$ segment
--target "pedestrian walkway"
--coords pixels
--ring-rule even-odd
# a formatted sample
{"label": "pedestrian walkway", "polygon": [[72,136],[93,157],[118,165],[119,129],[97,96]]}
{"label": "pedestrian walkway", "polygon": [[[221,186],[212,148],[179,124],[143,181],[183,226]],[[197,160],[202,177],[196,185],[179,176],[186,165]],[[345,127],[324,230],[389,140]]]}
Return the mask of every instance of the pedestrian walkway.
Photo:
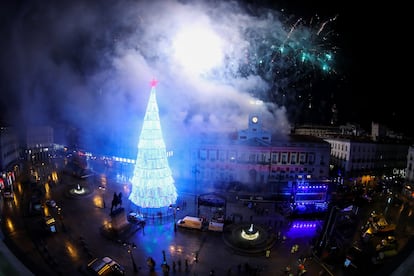
{"label": "pedestrian walkway", "polygon": [[[96,191],[89,196],[81,199],[76,199],[65,197],[61,190],[74,183],[61,184],[53,190],[53,196],[62,208],[65,220],[67,231],[61,231],[47,241],[49,253],[55,258],[61,271],[70,271],[72,275],[79,275],[73,260],[69,259],[66,248],[62,244],[69,244],[72,251],[77,254],[77,261],[84,265],[92,257],[103,257],[107,255],[114,258],[126,268],[128,275],[140,274],[147,275],[150,270],[148,266],[148,258],[152,258],[155,262],[153,275],[162,275],[167,266],[162,266],[165,260],[171,271],[176,270],[176,275],[209,275],[212,270],[217,275],[281,275],[288,266],[294,274],[303,268],[308,271],[308,275],[318,275],[320,271],[325,271],[325,275],[329,275],[329,269],[312,254],[312,241],[321,223],[315,220],[291,220],[284,217],[282,213],[271,203],[249,204],[234,200],[227,200],[226,212],[227,218],[234,220],[234,224],[259,225],[267,231],[276,235],[277,239],[273,246],[251,254],[243,254],[234,251],[232,247],[225,244],[222,233],[182,229],[178,229],[174,227],[176,220],[186,215],[197,216],[197,201],[194,195],[179,192],[179,198],[175,207],[179,207],[176,213],[170,212],[161,219],[148,220],[145,227],[120,240],[116,239],[106,239],[99,231],[101,226],[111,221],[110,206],[97,205],[98,199],[112,199],[114,193],[122,192],[126,195],[123,184],[109,181],[103,194],[96,184]],[[134,211],[125,195],[122,205],[126,212]],[[37,263],[39,267],[46,265],[58,274],[58,270],[49,263],[45,263],[46,258]],[[222,194],[227,198],[236,197],[232,194]],[[341,276],[341,271],[337,270],[334,275]]]}
{"label": "pedestrian walkway", "polygon": [[0,242],[0,275],[28,275],[26,276],[34,275],[14,254],[4,242],[4,238],[0,232],[1,239],[2,238]]}
{"label": "pedestrian walkway", "polygon": [[[6,245],[6,239],[0,227],[0,275],[28,275],[26,276],[34,275],[15,255],[15,253],[11,251],[12,250],[8,247],[12,244]],[[4,203],[0,198],[0,205]],[[1,211],[4,206],[0,206]]]}
{"label": "pedestrian walkway", "polygon": [[[293,271],[299,269],[298,259],[302,259],[301,265],[305,266],[310,275],[317,275],[324,268],[312,255],[309,245],[312,238],[312,231],[307,231],[309,235],[301,235],[289,230],[292,225],[291,221],[287,220],[280,214],[276,212],[273,204],[264,204],[263,214],[259,209],[250,208],[242,203],[234,201],[227,204],[227,214],[237,214],[235,223],[250,225],[250,223],[261,225],[264,229],[272,231],[276,235],[280,232],[278,241],[268,251],[264,249],[260,252],[250,252],[253,254],[240,254],[224,243],[222,234],[208,232],[202,233],[180,229],[174,233],[172,245],[174,249],[168,252],[167,259],[173,270],[174,262],[178,274],[177,261],[188,259],[190,273],[197,275],[208,275],[212,269],[216,275],[281,275],[286,266],[291,266]],[[154,238],[155,233],[162,233],[167,237],[173,231],[172,224],[159,224],[149,223],[139,240],[145,244]],[[197,205],[193,195],[182,194],[177,203],[180,207],[186,201],[186,208],[182,211],[178,212],[177,217],[188,215],[196,216]],[[187,248],[174,248],[179,244],[185,244]],[[296,245],[297,250],[292,253],[291,248]],[[198,261],[195,261],[196,252]]]}

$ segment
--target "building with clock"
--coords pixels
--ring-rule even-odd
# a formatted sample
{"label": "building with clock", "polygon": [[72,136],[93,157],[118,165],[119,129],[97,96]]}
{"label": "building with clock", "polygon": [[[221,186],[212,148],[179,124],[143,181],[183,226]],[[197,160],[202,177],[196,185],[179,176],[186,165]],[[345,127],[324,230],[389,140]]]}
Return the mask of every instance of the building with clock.
{"label": "building with clock", "polygon": [[252,139],[260,139],[265,142],[270,142],[271,140],[271,133],[263,128],[263,125],[259,115],[255,114],[249,116],[249,121],[248,128],[244,130],[240,130],[238,133],[238,140],[242,141],[246,141]]}
{"label": "building with clock", "polygon": [[[234,188],[235,182],[246,190],[269,195],[281,196],[286,199],[296,198],[301,201],[325,202],[326,200],[329,178],[330,144],[321,138],[302,135],[287,135],[283,137],[273,135],[264,128],[260,114],[251,114],[248,119],[247,129],[240,130],[236,133],[220,134],[209,134],[192,140],[188,154],[175,154],[171,160],[172,166],[176,165],[176,159],[180,159],[181,166],[173,168],[178,185],[183,180],[190,192],[198,193],[215,191],[219,188],[225,189]],[[307,187],[314,192],[312,197],[303,196],[299,190]]]}

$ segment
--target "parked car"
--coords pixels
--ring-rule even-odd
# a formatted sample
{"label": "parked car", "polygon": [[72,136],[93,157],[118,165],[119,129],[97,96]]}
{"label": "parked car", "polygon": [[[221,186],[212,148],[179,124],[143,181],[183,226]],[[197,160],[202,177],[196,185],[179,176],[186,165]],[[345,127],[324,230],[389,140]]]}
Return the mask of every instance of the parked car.
{"label": "parked car", "polygon": [[216,232],[223,232],[224,227],[224,223],[218,222],[216,222],[210,221],[208,226],[208,230]]}
{"label": "parked car", "polygon": [[116,261],[109,257],[105,257],[101,258],[95,258],[93,259],[88,263],[84,272],[88,275],[98,275],[102,276],[107,275],[125,275],[125,268],[117,262]]}
{"label": "parked car", "polygon": [[6,187],[3,192],[3,197],[6,199],[14,199],[14,193],[11,187]]}
{"label": "parked car", "polygon": [[53,199],[49,199],[45,201],[46,206],[53,208],[54,208],[58,205],[56,203]]}
{"label": "parked car", "polygon": [[381,242],[376,245],[376,251],[382,252],[387,251],[394,250],[398,249],[398,244],[396,240],[395,236],[389,236],[381,240]]}
{"label": "parked car", "polygon": [[396,227],[396,224],[392,223],[388,223],[386,219],[383,214],[378,214],[374,212],[372,212],[370,217],[367,222],[365,226],[363,226],[363,232],[362,237],[366,240],[367,240],[374,235],[387,235],[391,234],[395,231]]}
{"label": "parked car", "polygon": [[57,232],[56,225],[56,221],[54,217],[49,215],[47,217],[46,215],[43,219],[44,226],[47,231],[52,233],[56,233]]}
{"label": "parked car", "polygon": [[143,215],[139,213],[135,212],[129,212],[127,216],[127,220],[131,223],[143,225],[141,224],[145,224],[145,219]]}
{"label": "parked car", "polygon": [[371,263],[371,255],[363,251],[362,248],[358,247],[359,246],[354,245],[347,250],[345,257],[344,264],[344,268],[347,273],[346,275],[365,275],[366,270],[369,268],[369,264]]}
{"label": "parked car", "polygon": [[33,215],[43,214],[43,209],[44,207],[42,203],[41,199],[34,197],[32,197],[29,203],[29,213]]}

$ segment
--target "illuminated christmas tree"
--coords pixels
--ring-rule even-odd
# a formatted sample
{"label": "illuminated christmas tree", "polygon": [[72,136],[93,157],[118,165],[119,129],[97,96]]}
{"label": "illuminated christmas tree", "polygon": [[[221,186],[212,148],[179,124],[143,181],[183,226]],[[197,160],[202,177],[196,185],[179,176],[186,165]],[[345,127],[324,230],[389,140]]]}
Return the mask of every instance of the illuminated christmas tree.
{"label": "illuminated christmas tree", "polygon": [[171,170],[168,163],[165,142],[164,142],[161,128],[158,105],[156,99],[156,88],[157,81],[153,80],[151,83],[151,91],[138,144],[138,151],[132,179],[132,190],[129,196],[129,200],[138,207],[147,209],[146,214],[153,213],[156,211],[162,211],[163,208],[167,208],[176,202],[177,194]]}

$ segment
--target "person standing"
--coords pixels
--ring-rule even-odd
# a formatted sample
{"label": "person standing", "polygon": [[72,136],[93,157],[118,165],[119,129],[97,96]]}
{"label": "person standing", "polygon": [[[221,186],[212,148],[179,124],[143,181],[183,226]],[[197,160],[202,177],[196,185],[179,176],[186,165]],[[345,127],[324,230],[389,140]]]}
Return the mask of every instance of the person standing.
{"label": "person standing", "polygon": [[114,192],[113,199],[111,205],[110,213],[112,216],[113,212],[113,209],[117,206],[118,202],[118,194],[117,196],[116,192]]}
{"label": "person standing", "polygon": [[121,191],[118,195],[118,205],[121,206],[122,206],[122,195]]}
{"label": "person standing", "polygon": [[173,271],[175,274],[176,270],[176,263],[177,262],[173,261],[172,266]]}
{"label": "person standing", "polygon": [[142,232],[144,236],[145,234],[145,226],[146,222],[144,221],[143,220],[141,224],[142,226]]}
{"label": "person standing", "polygon": [[189,270],[189,266],[188,261],[189,260],[185,259],[185,271],[188,272]]}

